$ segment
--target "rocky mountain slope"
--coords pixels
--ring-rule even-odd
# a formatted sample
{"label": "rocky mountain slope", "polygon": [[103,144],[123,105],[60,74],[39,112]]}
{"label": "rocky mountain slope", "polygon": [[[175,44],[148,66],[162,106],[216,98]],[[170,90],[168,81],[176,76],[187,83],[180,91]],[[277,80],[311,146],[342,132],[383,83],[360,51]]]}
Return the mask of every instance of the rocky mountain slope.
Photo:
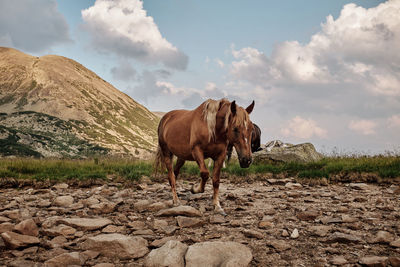
{"label": "rocky mountain slope", "polygon": [[[25,54],[15,49],[0,47],[0,108],[1,116],[0,143],[6,143],[7,138],[11,139],[15,136],[14,141],[28,150],[36,151],[42,156],[82,156],[86,153],[90,154],[96,150],[109,154],[127,154],[142,158],[147,156],[156,148],[156,131],[159,118],[125,94],[121,92],[82,65],[68,58],[52,55],[36,57]],[[41,144],[34,135],[45,136],[55,139]],[[55,144],[54,140],[61,142],[62,146]],[[2,147],[1,152],[6,149]],[[81,153],[76,151],[86,151]],[[77,144],[81,143],[83,147]]]}

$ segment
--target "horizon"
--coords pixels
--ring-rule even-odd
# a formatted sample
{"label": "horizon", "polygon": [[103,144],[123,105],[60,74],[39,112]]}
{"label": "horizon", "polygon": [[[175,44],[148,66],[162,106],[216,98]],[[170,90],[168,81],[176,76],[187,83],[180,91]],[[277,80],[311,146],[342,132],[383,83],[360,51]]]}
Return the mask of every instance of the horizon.
{"label": "horizon", "polygon": [[111,1],[103,0],[45,0],[38,2],[30,0],[13,1],[8,0],[0,2],[0,45],[14,48],[31,55],[57,54],[77,61],[150,110],[165,112],[174,109],[193,109],[209,98],[218,99],[224,97],[245,107],[255,100],[256,104],[250,119],[262,129],[262,144],[277,139],[287,143],[300,143],[311,142],[319,152],[326,154],[359,154],[370,155],[400,152],[400,57],[394,48],[400,46],[400,0],[380,1],[338,1],[322,2],[315,0],[302,3],[287,1],[274,2],[256,1],[244,4],[240,1],[198,2],[192,0],[182,3],[175,0],[156,1],[122,0]]}

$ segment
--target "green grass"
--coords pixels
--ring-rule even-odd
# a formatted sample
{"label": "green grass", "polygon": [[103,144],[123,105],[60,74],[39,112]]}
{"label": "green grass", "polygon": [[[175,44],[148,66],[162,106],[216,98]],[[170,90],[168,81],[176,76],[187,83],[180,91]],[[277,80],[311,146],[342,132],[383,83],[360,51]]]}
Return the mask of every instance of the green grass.
{"label": "green grass", "polygon": [[[79,160],[63,159],[64,160],[48,159],[16,158],[18,159],[0,159],[0,178],[11,178],[45,180],[55,180],[64,181],[70,179],[105,179],[110,175],[129,180],[138,180],[144,176],[153,177],[153,162],[149,161],[125,160],[101,158],[97,158],[85,160]],[[342,157],[326,158],[320,161],[306,164],[294,163],[268,164],[254,164],[246,169],[241,168],[236,162],[232,162],[222,171],[225,176],[242,176],[270,174],[277,175],[283,174],[300,178],[328,178],[334,174],[348,175],[354,173],[372,173],[382,178],[393,178],[400,177],[400,156],[376,156],[372,157]],[[199,176],[199,169],[194,162],[188,162],[181,168],[181,173],[183,177]],[[162,175],[166,176],[165,170]]]}

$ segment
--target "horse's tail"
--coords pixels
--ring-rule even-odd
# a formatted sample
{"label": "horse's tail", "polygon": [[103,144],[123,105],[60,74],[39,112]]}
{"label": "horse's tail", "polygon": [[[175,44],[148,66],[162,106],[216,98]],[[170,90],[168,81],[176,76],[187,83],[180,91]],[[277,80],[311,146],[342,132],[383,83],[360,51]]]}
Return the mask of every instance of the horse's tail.
{"label": "horse's tail", "polygon": [[155,175],[163,170],[164,166],[164,156],[161,149],[160,145],[158,145],[157,151],[154,162],[154,173]]}

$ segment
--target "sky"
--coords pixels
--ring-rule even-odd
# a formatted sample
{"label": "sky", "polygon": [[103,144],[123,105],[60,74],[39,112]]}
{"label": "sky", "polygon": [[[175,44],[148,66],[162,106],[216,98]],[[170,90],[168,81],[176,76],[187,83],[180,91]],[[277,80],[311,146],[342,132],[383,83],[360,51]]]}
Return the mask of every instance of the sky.
{"label": "sky", "polygon": [[193,109],[209,98],[218,99],[224,97],[246,108],[255,99],[255,109],[249,118],[262,129],[262,143],[276,139],[295,144],[307,142],[313,143],[318,151],[328,154],[359,154],[400,153],[400,0],[379,1],[375,0],[346,1],[342,0],[329,1],[311,0],[306,1],[224,0],[216,1],[176,0],[0,0],[0,46],[12,47],[36,56],[55,54],[74,59],[152,111],[167,111],[175,109]]}

